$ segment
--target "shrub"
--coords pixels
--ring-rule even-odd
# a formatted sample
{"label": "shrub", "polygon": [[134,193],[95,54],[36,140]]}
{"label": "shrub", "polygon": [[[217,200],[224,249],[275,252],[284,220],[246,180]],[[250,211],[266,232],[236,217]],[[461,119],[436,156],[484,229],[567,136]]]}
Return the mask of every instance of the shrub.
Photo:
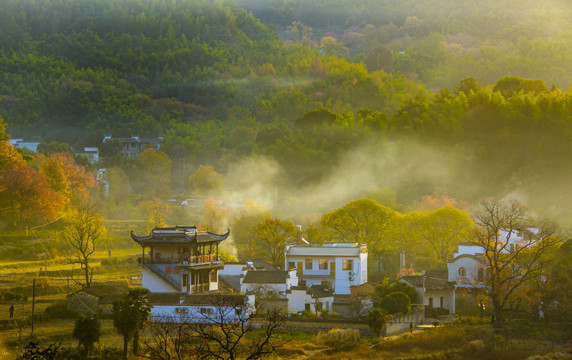
{"label": "shrub", "polygon": [[484,351],[485,351],[485,344],[483,340],[481,339],[476,339],[478,340],[473,340],[469,342],[466,346],[467,350],[471,353],[480,353]]}
{"label": "shrub", "polygon": [[117,347],[102,347],[100,351],[100,359],[103,360],[122,360],[123,358],[123,351],[121,348]]}
{"label": "shrub", "polygon": [[331,341],[344,342],[358,342],[360,338],[359,330],[355,329],[342,329],[337,328],[337,329],[330,329],[326,335],[327,339]]}
{"label": "shrub", "polygon": [[394,292],[387,295],[381,299],[379,306],[382,308],[387,310],[389,314],[395,314],[400,313],[407,314],[410,310],[410,306],[411,302],[409,296],[403,292],[399,291],[398,292]]}
{"label": "shrub", "polygon": [[3,298],[5,301],[9,301],[18,300],[16,299],[20,296],[16,294],[11,292],[4,292],[3,294]]}
{"label": "shrub", "polygon": [[68,311],[66,301],[58,301],[46,307],[45,311],[48,316],[52,318],[57,318],[64,319],[75,318],[76,316],[74,312]]}
{"label": "shrub", "polygon": [[355,347],[359,342],[360,337],[359,330],[355,329],[341,329],[337,328],[329,330],[327,333],[320,333],[319,337],[325,340],[326,345],[330,346],[337,350],[348,349]]}

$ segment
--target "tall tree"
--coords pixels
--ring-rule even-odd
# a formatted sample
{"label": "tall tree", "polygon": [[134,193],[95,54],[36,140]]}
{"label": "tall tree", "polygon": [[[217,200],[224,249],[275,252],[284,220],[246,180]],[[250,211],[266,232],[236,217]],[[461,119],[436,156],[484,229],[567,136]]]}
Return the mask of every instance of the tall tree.
{"label": "tall tree", "polygon": [[553,223],[538,221],[534,219],[527,208],[517,202],[504,203],[494,200],[486,200],[481,202],[479,211],[475,217],[476,228],[471,237],[473,243],[483,249],[485,262],[488,269],[487,283],[488,291],[493,307],[493,313],[495,317],[495,325],[502,326],[504,319],[504,310],[507,303],[512,299],[516,292],[536,277],[542,275],[544,271],[552,260],[550,256],[552,250],[559,246],[560,240],[556,235],[556,227]]}
{"label": "tall tree", "polygon": [[151,148],[148,148],[139,155],[138,163],[142,170],[141,179],[139,183],[141,191],[148,197],[163,197],[170,192],[172,162],[168,157],[166,153],[158,152]]}
{"label": "tall tree", "polygon": [[102,236],[105,230],[103,224],[103,217],[94,211],[93,206],[86,205],[71,211],[68,217],[68,224],[64,229],[62,237],[67,240],[75,254],[71,255],[69,259],[70,263],[75,264],[79,264],[84,274],[86,287],[90,287],[92,282],[93,269],[90,264],[91,258],[94,254],[97,248],[99,238]]}
{"label": "tall tree", "polygon": [[262,222],[257,224],[255,228],[254,239],[251,243],[251,248],[250,252],[252,256],[258,256],[270,259],[274,265],[282,265],[284,262],[284,251],[286,243],[292,242],[296,241],[297,231],[293,223],[274,218],[275,219],[269,218]]}
{"label": "tall tree", "polygon": [[248,248],[249,244],[254,237],[255,231],[255,226],[259,223],[263,222],[265,219],[273,217],[272,216],[271,212],[263,206],[255,203],[252,199],[246,199],[243,203],[243,207],[239,209],[237,214],[234,217],[232,221],[232,236],[238,251],[239,258],[243,258],[248,255]]}
{"label": "tall tree", "polygon": [[373,255],[370,264],[379,271],[381,271],[381,259],[382,255],[395,252],[396,248],[394,243],[388,236],[388,226],[397,215],[398,213],[387,207],[382,205],[371,199],[362,199],[350,202],[343,207],[323,215],[319,228],[322,233],[324,238],[331,242],[347,242],[363,244],[367,244],[371,255]]}
{"label": "tall tree", "polygon": [[43,175],[36,172],[24,163],[18,163],[11,167],[11,168],[0,170],[0,211],[4,212],[8,217],[12,219],[14,226],[21,229],[30,222],[33,218],[40,218],[44,220],[50,220],[55,219],[58,215],[58,211],[62,209],[64,204],[63,198],[50,189]]}
{"label": "tall tree", "polygon": [[470,230],[473,229],[473,222],[468,214],[463,211],[449,206],[447,206],[424,214],[420,221],[419,227],[422,231],[421,247],[424,253],[429,255],[428,257],[434,260],[445,264],[450,258],[459,243],[468,239]]}
{"label": "tall tree", "polygon": [[223,175],[217,172],[213,166],[207,165],[200,165],[196,172],[189,177],[189,181],[193,189],[196,193],[203,194],[212,195],[216,194],[222,190],[224,183],[224,179]]}
{"label": "tall tree", "polygon": [[132,288],[122,298],[113,302],[113,323],[118,333],[124,337],[124,359],[127,359],[128,351],[128,344],[130,339],[133,339],[133,352],[135,356],[138,353],[139,331],[143,329],[149,318],[152,307],[153,307],[148,298],[149,291],[144,288]]}

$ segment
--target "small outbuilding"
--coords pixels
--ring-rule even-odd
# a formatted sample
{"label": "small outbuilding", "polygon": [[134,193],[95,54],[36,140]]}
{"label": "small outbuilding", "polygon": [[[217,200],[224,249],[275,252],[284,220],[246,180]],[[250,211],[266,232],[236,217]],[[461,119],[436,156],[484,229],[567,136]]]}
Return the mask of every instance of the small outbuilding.
{"label": "small outbuilding", "polygon": [[129,288],[126,284],[116,283],[112,284],[95,284],[90,287],[86,287],[67,295],[67,307],[68,311],[72,311],[77,313],[81,313],[103,315],[108,315],[112,314],[112,303],[125,295]]}

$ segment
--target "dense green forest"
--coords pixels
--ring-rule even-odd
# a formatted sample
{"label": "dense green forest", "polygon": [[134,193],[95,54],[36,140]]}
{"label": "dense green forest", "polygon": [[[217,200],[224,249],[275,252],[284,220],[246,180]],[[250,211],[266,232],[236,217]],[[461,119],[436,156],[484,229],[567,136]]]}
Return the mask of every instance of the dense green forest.
{"label": "dense green forest", "polygon": [[[277,24],[283,39],[297,39],[306,36],[322,45],[327,38],[325,51],[329,49],[354,62],[365,62],[369,69],[382,68],[389,72],[397,71],[411,78],[422,80],[425,85],[432,89],[451,87],[467,76],[475,77],[479,82],[489,85],[506,76],[544,79],[547,84],[566,89],[572,85],[570,62],[572,55],[570,48],[572,37],[570,19],[572,9],[566,1],[558,0],[537,1],[531,0],[518,1],[510,0],[493,1],[445,0],[414,1],[384,0],[358,0],[349,2],[338,0],[317,1],[291,0],[236,0],[239,5],[251,11],[265,23]],[[380,62],[368,61],[380,56],[380,50],[393,52],[393,57]]]}
{"label": "dense green forest", "polygon": [[[120,159],[108,151],[100,165],[108,168],[110,193],[116,203],[126,202],[123,193],[143,194],[143,200],[159,194],[166,199],[194,189],[187,179],[202,165],[211,165],[224,176],[224,190],[239,200],[249,197],[268,206],[278,203],[284,215],[326,211],[363,196],[374,197],[383,204],[403,209],[428,194],[441,193],[472,202],[487,196],[517,196],[530,204],[532,208],[566,220],[572,169],[568,161],[572,152],[572,95],[569,91],[572,41],[569,6],[555,1],[538,2],[400,1],[247,1],[227,2],[194,0],[174,1],[112,0],[24,1],[7,0],[0,3],[0,112],[11,136],[70,143],[74,147],[100,144],[104,135],[162,137],[161,152],[138,160]],[[165,179],[148,179],[160,169]],[[147,194],[154,187],[166,190]]]}

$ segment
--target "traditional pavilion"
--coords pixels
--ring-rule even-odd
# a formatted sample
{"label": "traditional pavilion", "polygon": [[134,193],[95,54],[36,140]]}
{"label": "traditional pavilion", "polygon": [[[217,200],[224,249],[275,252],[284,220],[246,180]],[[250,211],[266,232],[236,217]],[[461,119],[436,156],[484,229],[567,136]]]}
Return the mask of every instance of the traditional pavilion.
{"label": "traditional pavilion", "polygon": [[216,234],[206,231],[198,231],[196,226],[174,226],[176,227],[158,228],[153,229],[149,235],[140,237],[131,232],[131,238],[142,246],[142,257],[139,262],[142,267],[142,286],[152,293],[166,293],[195,294],[218,290],[218,269],[224,267],[218,256],[219,243],[229,237],[230,231],[224,234]]}

